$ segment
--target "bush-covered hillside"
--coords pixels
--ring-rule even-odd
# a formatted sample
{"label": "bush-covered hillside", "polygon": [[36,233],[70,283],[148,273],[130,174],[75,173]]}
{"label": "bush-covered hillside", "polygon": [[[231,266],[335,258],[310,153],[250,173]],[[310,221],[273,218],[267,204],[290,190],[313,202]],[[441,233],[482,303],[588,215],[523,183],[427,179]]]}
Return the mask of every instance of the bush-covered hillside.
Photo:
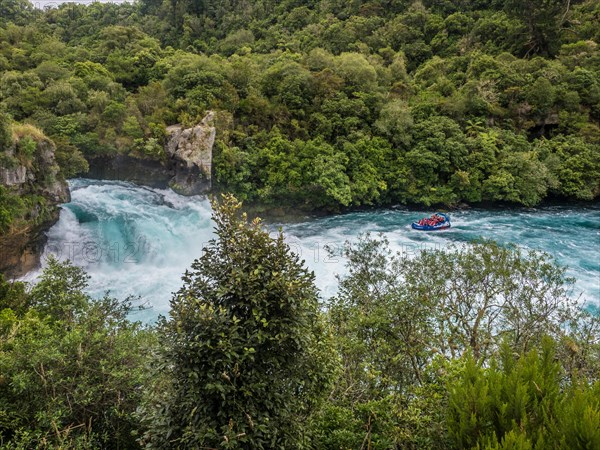
{"label": "bush-covered hillside", "polygon": [[[600,52],[598,48],[600,7],[595,0],[367,1],[308,0],[286,1],[225,1],[143,0],[134,4],[65,5],[42,12],[21,0],[0,1],[0,97],[2,108],[16,121],[35,124],[56,142],[59,154],[93,155],[123,153],[158,159],[164,156],[165,125],[195,123],[210,109],[217,112],[218,137],[214,173],[219,188],[254,202],[334,209],[350,206],[407,203],[428,204],[489,201],[533,205],[549,197],[589,200],[600,195]],[[64,173],[73,175],[82,169],[78,157],[62,159]]]}

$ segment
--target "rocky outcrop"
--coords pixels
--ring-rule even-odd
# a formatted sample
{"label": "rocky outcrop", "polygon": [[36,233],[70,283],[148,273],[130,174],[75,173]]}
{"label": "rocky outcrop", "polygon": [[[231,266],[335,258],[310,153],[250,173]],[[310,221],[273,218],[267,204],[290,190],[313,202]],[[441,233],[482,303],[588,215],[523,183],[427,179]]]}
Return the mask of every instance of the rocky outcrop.
{"label": "rocky outcrop", "polygon": [[70,201],[70,194],[67,183],[60,175],[60,168],[57,163],[55,157],[55,152],[56,148],[53,142],[48,139],[44,139],[37,142],[37,147],[34,161],[30,170],[28,170],[27,177],[30,182],[30,186],[25,189],[41,195],[47,200],[49,207],[53,209],[57,218],[59,210],[58,206],[62,203]]}
{"label": "rocky outcrop", "polygon": [[37,226],[33,229],[28,228],[6,236],[0,237],[0,273],[3,273],[8,279],[21,277],[38,267],[40,263],[40,256],[42,255],[47,239],[45,232],[53,223],[49,222],[43,227]]}
{"label": "rocky outcrop", "polygon": [[21,216],[17,218],[5,232],[0,234],[0,272],[9,277],[17,277],[23,275],[37,266],[46,241],[45,231],[58,220],[61,203],[68,202],[70,198],[67,184],[59,175],[60,170],[55,160],[55,146],[48,138],[35,138],[36,147],[32,156],[28,159],[18,155],[16,144],[2,152],[4,157],[0,166],[0,182],[4,189],[7,198],[21,199],[26,211],[21,211]]}
{"label": "rocky outcrop", "polygon": [[212,152],[216,134],[216,129],[212,124],[215,113],[209,112],[199,125],[185,129],[179,125],[167,127],[168,139],[166,150],[174,171],[174,175],[169,184],[172,189],[184,195],[194,195],[208,192],[211,188]]}
{"label": "rocky outcrop", "polygon": [[20,165],[15,168],[10,169],[6,168],[0,168],[0,183],[5,186],[12,186],[24,184],[27,179],[27,167]]}
{"label": "rocky outcrop", "polygon": [[128,181],[147,186],[163,188],[168,186],[182,195],[196,195],[209,192],[212,187],[212,155],[216,132],[213,122],[214,114],[210,111],[199,124],[190,128],[185,128],[179,124],[167,127],[167,141],[165,145],[166,160],[159,160],[127,155],[103,156],[88,159],[90,170],[85,176],[96,179],[120,180]]}

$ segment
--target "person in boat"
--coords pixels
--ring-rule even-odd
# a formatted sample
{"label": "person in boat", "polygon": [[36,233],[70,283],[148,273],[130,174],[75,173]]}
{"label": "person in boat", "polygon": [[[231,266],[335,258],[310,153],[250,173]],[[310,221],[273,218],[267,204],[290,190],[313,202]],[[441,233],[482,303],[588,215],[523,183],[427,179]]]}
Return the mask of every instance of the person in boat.
{"label": "person in boat", "polygon": [[423,218],[416,223],[420,226],[422,226],[435,227],[442,224],[446,222],[447,219],[443,216],[436,213],[435,212],[432,216]]}
{"label": "person in boat", "polygon": [[442,223],[445,222],[445,218],[437,214],[433,214],[432,216],[420,219],[417,223],[418,225],[423,226],[432,226],[432,227]]}

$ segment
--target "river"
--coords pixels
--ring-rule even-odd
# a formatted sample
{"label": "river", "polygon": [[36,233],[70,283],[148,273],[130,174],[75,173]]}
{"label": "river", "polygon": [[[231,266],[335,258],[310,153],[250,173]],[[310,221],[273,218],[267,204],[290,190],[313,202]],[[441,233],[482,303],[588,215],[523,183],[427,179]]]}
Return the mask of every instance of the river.
{"label": "river", "polygon": [[[44,255],[54,254],[61,259],[70,259],[84,268],[90,275],[90,294],[100,297],[107,289],[114,297],[139,296],[134,305],[145,305],[147,309],[134,313],[134,318],[150,322],[168,313],[170,295],[180,287],[182,274],[201,253],[203,245],[213,236],[210,204],[205,197],[183,197],[169,190],[151,189],[124,182],[75,179],[70,181],[72,201],[63,207],[59,220],[48,232],[49,239]],[[444,249],[450,244],[468,242],[481,237],[551,253],[559,263],[568,267],[568,274],[576,279],[573,295],[580,295],[593,305],[600,305],[600,206],[556,206],[489,210],[469,209],[452,212],[452,229],[431,233],[411,231],[410,222],[433,212],[402,209],[393,209],[358,212],[269,225],[274,230],[281,226],[292,249],[299,253],[316,275],[316,283],[325,299],[336,293],[336,274],[344,273],[344,262],[339,251],[344,241],[353,240],[362,232],[383,233],[393,248],[409,256],[423,249]],[[327,254],[326,245],[335,250],[333,255]],[[33,272],[27,279],[36,278]]]}

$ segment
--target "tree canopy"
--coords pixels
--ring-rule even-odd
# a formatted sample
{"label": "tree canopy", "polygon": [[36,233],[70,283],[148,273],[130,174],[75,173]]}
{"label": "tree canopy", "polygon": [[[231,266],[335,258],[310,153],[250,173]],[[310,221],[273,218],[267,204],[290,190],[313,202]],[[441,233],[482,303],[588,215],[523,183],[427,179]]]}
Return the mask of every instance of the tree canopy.
{"label": "tree canopy", "polygon": [[272,239],[257,218],[250,223],[244,214],[239,218],[241,204],[231,196],[224,196],[221,204],[213,203],[216,238],[205,247],[203,254],[183,277],[184,285],[171,302],[170,318],[163,320],[159,328],[159,338],[163,346],[156,395],[148,405],[148,431],[144,437],[150,448],[229,448],[244,449],[301,448],[307,445],[302,432],[305,422],[327,391],[336,360],[332,355],[331,339],[319,309],[314,277],[290,250],[280,233]]}
{"label": "tree canopy", "polygon": [[548,198],[588,200],[599,197],[600,94],[597,17],[597,1],[585,1],[398,2],[285,2],[143,1],[133,4],[61,5],[41,11],[27,3],[4,0],[0,32],[0,98],[4,110],[14,121],[34,124],[55,141],[64,175],[72,176],[87,170],[83,158],[120,154],[162,160],[166,126],[178,123],[194,125],[210,110],[216,112],[217,135],[214,168],[217,191],[232,192],[247,202],[313,209],[337,210],[362,205],[504,202],[533,206]]}

